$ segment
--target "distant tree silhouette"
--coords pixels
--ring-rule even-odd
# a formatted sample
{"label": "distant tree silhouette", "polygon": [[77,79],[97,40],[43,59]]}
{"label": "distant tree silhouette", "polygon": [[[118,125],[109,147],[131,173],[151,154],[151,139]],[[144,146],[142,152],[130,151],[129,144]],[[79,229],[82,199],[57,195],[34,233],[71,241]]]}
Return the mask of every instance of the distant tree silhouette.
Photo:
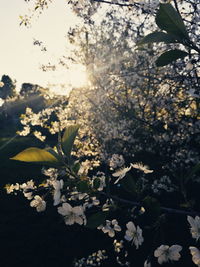
{"label": "distant tree silhouette", "polygon": [[4,99],[4,100],[8,98],[9,97],[14,97],[16,94],[16,90],[15,81],[14,81],[7,75],[3,75],[1,79],[1,81],[4,85],[0,88],[0,98]]}
{"label": "distant tree silhouette", "polygon": [[35,84],[27,83],[23,83],[21,87],[20,94],[22,96],[27,97],[31,95],[37,95],[41,93],[40,90],[41,87],[39,85]]}

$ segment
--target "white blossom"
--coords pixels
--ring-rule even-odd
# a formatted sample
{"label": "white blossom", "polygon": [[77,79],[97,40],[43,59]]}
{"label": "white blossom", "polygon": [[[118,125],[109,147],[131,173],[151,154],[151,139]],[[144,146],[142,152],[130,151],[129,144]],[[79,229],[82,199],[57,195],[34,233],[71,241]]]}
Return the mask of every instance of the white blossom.
{"label": "white blossom", "polygon": [[14,193],[12,192],[16,191],[20,189],[20,187],[19,183],[14,184],[16,185],[12,184],[7,184],[5,187],[5,188],[7,192],[7,194]]}
{"label": "white blossom", "polygon": [[62,178],[61,180],[57,180],[52,182],[52,184],[55,190],[54,191],[53,200],[54,198],[54,206],[58,205],[61,201],[61,190],[63,187],[63,183],[64,185]]}
{"label": "white blossom", "polygon": [[49,168],[47,169],[43,169],[42,171],[44,175],[50,177],[51,179],[52,180],[56,180],[58,177],[58,170],[54,168]]}
{"label": "white blossom", "polygon": [[112,174],[112,176],[117,177],[119,178],[113,183],[115,184],[120,180],[125,177],[126,174],[129,170],[130,172],[131,167],[132,166],[128,167],[127,167],[119,170]]}
{"label": "white blossom", "polygon": [[70,191],[70,196],[69,200],[74,200],[72,201],[81,200],[88,200],[89,199],[89,195],[87,193],[83,193],[79,192],[76,190],[71,192]]}
{"label": "white blossom", "polygon": [[151,264],[147,259],[144,263],[144,267],[151,267]]}
{"label": "white blossom", "polygon": [[131,163],[131,167],[142,171],[146,174],[154,172],[152,171],[154,170],[150,170],[148,166],[146,165],[141,164],[143,163]]}
{"label": "white blossom", "polygon": [[154,256],[158,258],[158,263],[161,264],[169,261],[169,260],[173,261],[177,261],[179,260],[181,256],[179,252],[182,250],[182,246],[178,245],[173,245],[169,247],[168,245],[161,245],[161,246],[157,248],[154,252]]}
{"label": "white blossom", "polygon": [[126,224],[127,228],[126,233],[124,237],[127,241],[132,241],[135,245],[137,249],[138,249],[141,244],[142,244],[144,240],[142,234],[142,229],[138,226],[136,227],[134,223],[131,221],[130,221]]}
{"label": "white blossom", "polygon": [[91,184],[92,182],[92,186],[94,186],[94,183],[95,179],[98,179],[99,183],[99,187],[97,189],[98,191],[102,191],[103,189],[106,185],[106,178],[105,173],[97,171],[99,172],[95,173],[97,174],[93,176],[92,179]]}
{"label": "white blossom", "polygon": [[46,136],[43,136],[41,132],[37,131],[35,131],[34,130],[33,135],[41,141],[44,142],[46,138]]}
{"label": "white blossom", "polygon": [[30,202],[30,206],[33,207],[35,207],[38,212],[41,212],[45,210],[46,208],[46,203],[39,195],[35,195],[33,200]]}
{"label": "white blossom", "polygon": [[92,266],[100,266],[102,261],[108,258],[107,254],[106,256],[106,251],[104,250],[98,250],[98,251],[93,253],[86,258],[85,257],[75,261],[73,266],[75,267]]}
{"label": "white blossom", "polygon": [[190,251],[191,255],[192,255],[192,259],[193,263],[197,265],[199,267],[200,265],[200,252],[198,248],[191,246],[189,247]]}
{"label": "white blossom", "polygon": [[191,233],[193,238],[196,239],[197,242],[200,236],[200,217],[198,216],[197,216],[194,218],[190,217],[192,216],[187,216],[187,220],[190,224],[191,227],[190,230]]}
{"label": "white blossom", "polygon": [[66,225],[71,225],[75,223],[82,225],[82,224],[86,224],[86,218],[84,212],[84,210],[82,206],[77,206],[73,207],[68,203],[63,203],[61,207],[58,207],[58,213],[64,216],[64,220]]}
{"label": "white blossom", "polygon": [[119,241],[115,239],[113,242],[113,244],[115,252],[120,253],[120,252],[124,246],[123,243],[125,242],[122,240]]}
{"label": "white blossom", "polygon": [[20,184],[20,187],[23,191],[24,196],[29,200],[31,200],[33,197],[33,191],[36,187],[33,180],[31,180],[27,182],[22,184],[21,186]]}
{"label": "white blossom", "polygon": [[115,235],[115,231],[119,232],[120,230],[121,232],[121,228],[118,224],[117,220],[115,219],[111,221],[107,220],[106,221],[106,225],[101,225],[96,228],[100,230],[101,230],[105,233],[107,233],[110,237],[114,237]]}

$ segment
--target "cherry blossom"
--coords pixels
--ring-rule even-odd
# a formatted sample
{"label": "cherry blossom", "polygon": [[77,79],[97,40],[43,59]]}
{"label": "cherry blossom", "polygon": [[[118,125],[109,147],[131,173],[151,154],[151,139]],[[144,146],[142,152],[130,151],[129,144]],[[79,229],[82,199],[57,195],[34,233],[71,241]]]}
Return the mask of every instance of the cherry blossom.
{"label": "cherry blossom", "polygon": [[46,203],[39,195],[35,195],[33,200],[30,202],[30,206],[33,207],[35,207],[37,211],[37,212],[41,212],[45,210],[46,208]]}
{"label": "cherry blossom", "polygon": [[161,246],[157,248],[154,252],[154,256],[158,258],[158,263],[160,264],[170,261],[177,261],[179,260],[181,256],[179,252],[182,250],[182,246],[178,245],[173,245],[170,247],[167,245],[161,245]]}
{"label": "cherry blossom", "polygon": [[82,224],[86,224],[86,219],[83,208],[82,206],[77,206],[73,207],[68,203],[63,203],[61,207],[58,207],[58,213],[64,216],[64,220],[66,225],[71,225],[75,223],[82,225]]}
{"label": "cherry blossom", "polygon": [[144,240],[142,234],[142,229],[138,226],[136,227],[134,223],[131,221],[126,224],[127,228],[126,233],[124,237],[127,241],[132,241],[132,243],[134,243],[136,247],[137,250],[141,244],[142,246],[142,244]]}
{"label": "cherry blossom", "polygon": [[194,263],[195,264],[199,267],[200,265],[200,252],[198,248],[191,246],[190,245],[189,249],[192,256],[192,260]]}
{"label": "cherry blossom", "polygon": [[190,230],[191,233],[193,238],[196,239],[197,242],[200,236],[200,217],[198,216],[197,216],[194,218],[190,217],[192,216],[187,216],[187,220],[190,224],[191,227]]}
{"label": "cherry blossom", "polygon": [[114,237],[115,235],[115,231],[118,232],[122,231],[121,230],[121,228],[118,224],[118,221],[115,219],[111,220],[113,221],[106,220],[106,225],[101,225],[96,228],[100,230],[101,230],[105,233],[107,233],[110,237]]}
{"label": "cherry blossom", "polygon": [[131,167],[142,171],[146,174],[154,172],[152,171],[154,170],[151,170],[147,167],[149,166],[144,165],[141,163],[131,163]]}
{"label": "cherry blossom", "polygon": [[132,166],[124,168],[123,168],[119,170],[118,170],[114,173],[111,175],[114,177],[118,177],[118,179],[113,183],[115,184],[120,180],[125,177],[126,173],[130,171],[131,167]]}

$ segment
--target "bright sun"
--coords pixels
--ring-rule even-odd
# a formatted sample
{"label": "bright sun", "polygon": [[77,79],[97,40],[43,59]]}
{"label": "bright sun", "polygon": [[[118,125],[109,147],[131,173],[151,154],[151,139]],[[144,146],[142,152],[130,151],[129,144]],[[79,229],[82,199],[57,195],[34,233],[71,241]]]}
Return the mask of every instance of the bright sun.
{"label": "bright sun", "polygon": [[87,76],[86,70],[84,66],[80,65],[74,65],[76,66],[72,66],[68,71],[69,79],[69,84],[73,87],[77,88],[79,87],[86,86],[88,81]]}
{"label": "bright sun", "polygon": [[54,83],[49,83],[49,87],[51,91],[55,94],[60,95],[68,95],[70,91],[74,88],[78,88],[83,87],[88,85],[88,79],[86,69],[83,65],[79,64],[78,64],[71,65],[69,69],[62,71],[60,71],[58,77],[57,75],[56,80],[54,77]]}

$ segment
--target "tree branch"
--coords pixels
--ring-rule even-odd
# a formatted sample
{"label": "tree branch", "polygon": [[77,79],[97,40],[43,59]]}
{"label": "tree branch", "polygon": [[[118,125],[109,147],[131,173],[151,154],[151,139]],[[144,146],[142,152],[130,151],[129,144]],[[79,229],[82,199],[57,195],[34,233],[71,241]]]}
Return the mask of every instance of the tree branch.
{"label": "tree branch", "polygon": [[[200,216],[200,213],[195,211],[194,212],[192,211],[187,211],[171,208],[169,208],[161,206],[161,210],[167,213],[181,214],[186,215],[196,216],[196,215]],[[140,207],[141,206],[143,205],[139,202],[136,202],[120,198],[116,196],[110,195],[110,199],[111,198],[119,202],[124,203],[131,205]],[[106,195],[106,193],[101,192],[101,194]]]}
{"label": "tree branch", "polygon": [[117,5],[118,6],[125,7],[138,6],[135,4],[125,4],[116,2],[112,2],[105,0],[91,0],[91,2],[106,3],[104,4]]}

